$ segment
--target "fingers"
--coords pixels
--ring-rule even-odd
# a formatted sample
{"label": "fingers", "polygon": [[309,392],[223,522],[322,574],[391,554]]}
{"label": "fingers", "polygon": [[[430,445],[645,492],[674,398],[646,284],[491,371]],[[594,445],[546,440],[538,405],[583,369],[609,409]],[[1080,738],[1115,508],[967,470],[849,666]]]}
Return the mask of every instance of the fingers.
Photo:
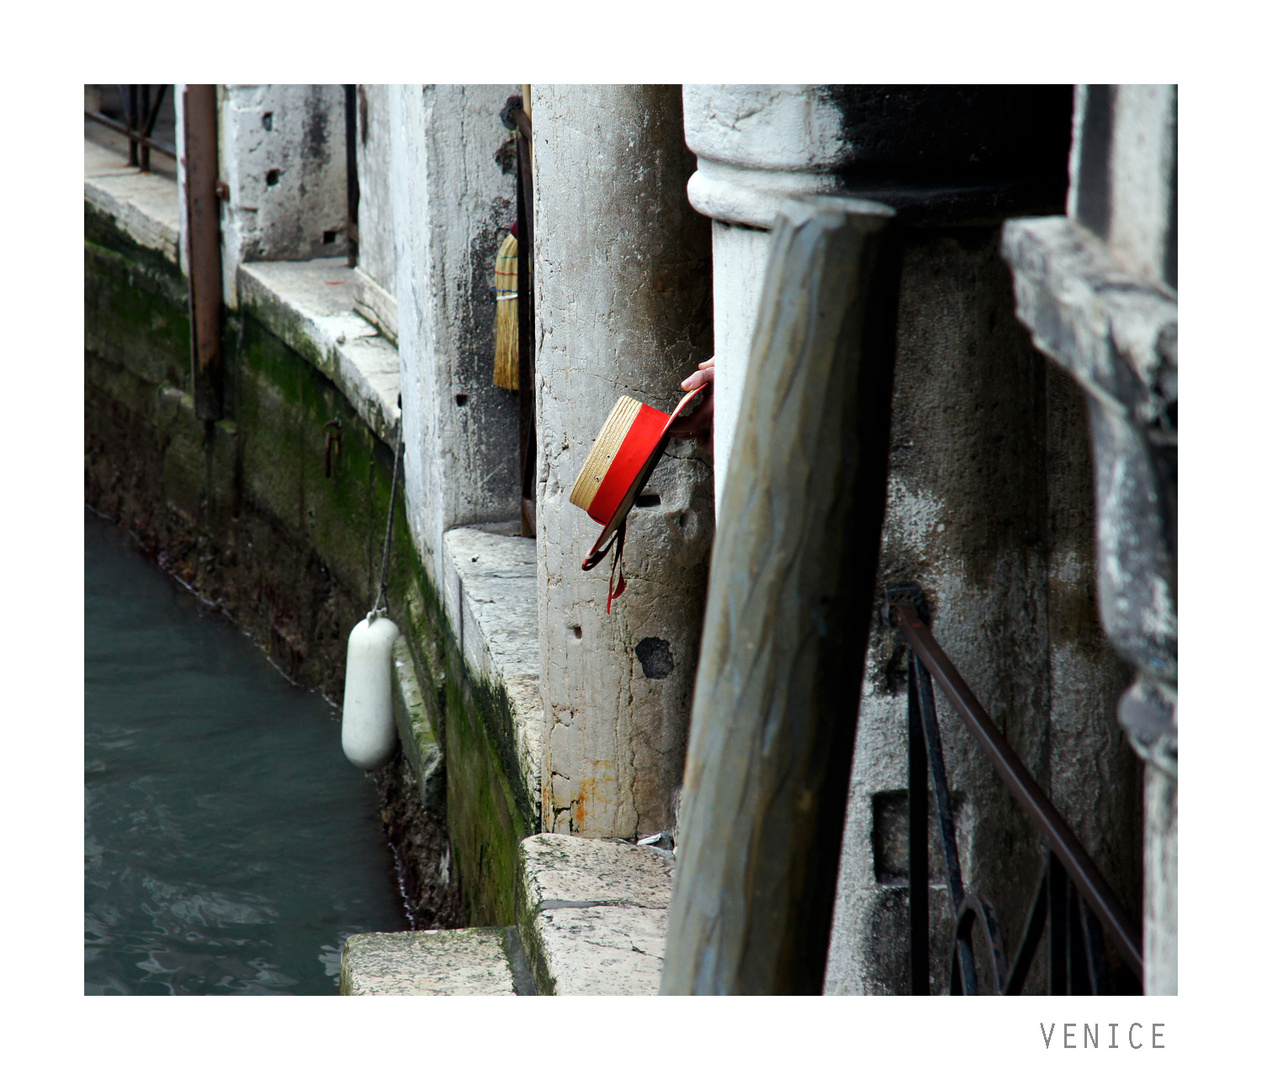
{"label": "fingers", "polygon": [[690,375],[681,382],[681,388],[687,391],[694,390],[704,385],[713,383],[715,377],[714,358],[702,362],[698,367],[698,370]]}

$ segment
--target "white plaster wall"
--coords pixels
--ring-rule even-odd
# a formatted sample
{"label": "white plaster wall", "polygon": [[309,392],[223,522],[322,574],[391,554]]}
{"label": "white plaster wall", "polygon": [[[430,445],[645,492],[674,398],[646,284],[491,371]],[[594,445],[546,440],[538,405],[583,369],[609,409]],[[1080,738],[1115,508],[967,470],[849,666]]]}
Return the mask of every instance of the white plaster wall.
{"label": "white plaster wall", "polygon": [[713,238],[715,376],[713,440],[714,451],[716,512],[722,514],[722,494],[735,436],[735,426],[746,376],[755,322],[770,250],[770,232],[762,229],[713,221]]}
{"label": "white plaster wall", "polygon": [[[710,467],[693,445],[673,441],[646,490],[660,495],[660,506],[631,511],[624,559],[627,590],[607,615],[608,561],[586,574],[579,566],[601,528],[568,499],[579,470],[609,411],[622,393],[667,411],[680,399],[679,382],[710,354],[708,224],[687,205],[686,182],[695,165],[684,144],[679,88],[536,85],[532,87],[535,167],[539,612],[544,709],[543,828],[550,831],[631,838],[672,827],[671,799],[680,782],[700,633],[713,515]],[[664,678],[651,677],[635,651],[652,638],[666,644],[673,666]]]}
{"label": "white plaster wall", "polygon": [[492,279],[495,251],[515,215],[515,180],[493,160],[505,134],[497,115],[512,86],[424,85],[390,86],[386,95],[390,145],[389,156],[405,441],[407,512],[414,539],[437,588],[444,581],[442,533],[452,526],[514,518],[519,513],[517,395],[492,386],[494,301]]}
{"label": "white plaster wall", "polygon": [[389,102],[391,88],[385,85],[364,84],[357,87],[357,167],[359,187],[358,226],[359,232],[358,267],[391,295],[395,294],[395,254],[394,213],[391,194],[391,148]]}
{"label": "white plaster wall", "polygon": [[222,211],[224,295],[226,305],[236,307],[236,269],[241,262],[268,260],[302,260],[346,254],[347,203],[344,92],[341,85],[257,85],[229,84],[221,86],[219,120],[220,175],[229,186],[229,198]]}

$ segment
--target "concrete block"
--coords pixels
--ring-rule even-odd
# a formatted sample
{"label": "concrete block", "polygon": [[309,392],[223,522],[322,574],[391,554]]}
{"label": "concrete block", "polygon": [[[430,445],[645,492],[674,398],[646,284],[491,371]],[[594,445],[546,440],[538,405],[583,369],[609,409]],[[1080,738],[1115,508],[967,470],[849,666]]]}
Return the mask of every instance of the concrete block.
{"label": "concrete block", "polygon": [[396,722],[403,750],[411,765],[421,803],[426,810],[436,811],[442,799],[444,757],[442,745],[425,703],[407,641],[401,636],[395,643],[393,650],[393,698]]}
{"label": "concrete block", "polygon": [[437,996],[471,995],[494,996],[529,995],[533,990],[520,959],[520,949],[513,926],[350,935],[342,953],[340,989],[341,995],[390,995]]}
{"label": "concrete block", "polygon": [[392,299],[396,295],[393,190],[391,179],[392,146],[389,117],[389,86],[377,84],[357,86],[357,168],[359,188],[358,221],[359,245],[357,269]]}
{"label": "concrete block", "polygon": [[395,259],[393,290],[369,257],[365,270],[397,298],[399,349],[404,370],[406,444],[415,451],[406,475],[407,516],[426,570],[436,582],[442,582],[442,533],[454,526],[507,519],[520,511],[518,394],[493,386],[495,300],[492,281],[495,253],[515,217],[514,177],[503,172],[495,157],[507,134],[497,117],[514,85],[427,85],[388,86],[384,109],[373,109],[381,96],[369,97],[370,140],[389,127],[388,153]]}
{"label": "concrete block", "polygon": [[342,85],[222,85],[219,121],[220,171],[230,191],[222,212],[225,304],[237,306],[237,270],[240,263],[264,260],[304,260],[346,254],[347,218],[345,103]]}
{"label": "concrete block", "polygon": [[168,387],[158,397],[156,413],[166,443],[163,464],[163,495],[168,502],[196,521],[201,517],[206,477],[206,454],[202,424],[196,417],[191,395]]}
{"label": "concrete block", "polygon": [[663,965],[673,857],[657,850],[614,840],[587,839],[559,834],[543,834],[525,839],[519,847],[518,923],[537,987],[543,994],[656,995]]}
{"label": "concrete block", "polygon": [[512,745],[518,769],[537,813],[540,794],[542,749],[543,707],[540,689],[537,582],[534,539],[512,535],[517,523],[450,529],[444,536],[444,604],[470,674],[492,687],[503,687],[507,696]]}

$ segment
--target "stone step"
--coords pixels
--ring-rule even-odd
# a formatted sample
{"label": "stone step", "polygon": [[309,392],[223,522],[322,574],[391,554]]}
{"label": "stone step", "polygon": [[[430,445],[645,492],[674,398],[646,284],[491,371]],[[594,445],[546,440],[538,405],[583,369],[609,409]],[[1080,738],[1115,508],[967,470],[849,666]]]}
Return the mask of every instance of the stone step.
{"label": "stone step", "polygon": [[350,935],[343,948],[339,991],[342,995],[489,996],[532,995],[536,993],[516,927],[487,927]]}
{"label": "stone step", "polygon": [[521,841],[518,852],[517,918],[531,970],[540,993],[562,995],[656,995],[662,972],[674,857],[667,852],[619,840],[589,839],[560,834],[540,834]]}
{"label": "stone step", "polygon": [[590,839],[558,834],[542,834],[524,839],[518,848],[517,926],[353,935],[347,939],[342,956],[341,993],[384,995],[654,995],[658,990],[663,962],[673,863],[672,854],[618,840]]}

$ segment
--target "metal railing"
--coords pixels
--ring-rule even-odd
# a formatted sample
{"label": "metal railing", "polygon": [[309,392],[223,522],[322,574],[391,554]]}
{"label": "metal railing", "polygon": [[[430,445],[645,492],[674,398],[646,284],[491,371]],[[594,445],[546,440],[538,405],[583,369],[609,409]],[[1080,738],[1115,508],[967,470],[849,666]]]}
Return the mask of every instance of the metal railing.
{"label": "metal railing", "polygon": [[123,112],[123,121],[116,120],[102,112],[84,107],[85,118],[127,136],[129,143],[129,164],[148,173],[150,166],[150,151],[156,151],[173,159],[177,158],[177,148],[153,138],[153,133],[169,84],[119,84],[117,88]]}
{"label": "metal railing", "polygon": [[[985,940],[985,957],[996,992],[1010,996],[1021,992],[1046,926],[1048,939],[1050,994],[1098,994],[1111,992],[1106,970],[1104,938],[1112,939],[1127,966],[1142,983],[1143,965],[1140,935],[1116,896],[1071,830],[996,727],[928,629],[922,593],[915,584],[887,588],[883,615],[909,645],[908,728],[909,873],[911,921],[910,948],[912,994],[929,994],[929,950],[928,787],[931,780],[955,927],[951,975],[951,994],[978,994],[977,958],[973,948],[973,931],[979,928]],[[1015,956],[1009,961],[994,906],[983,895],[964,891],[934,694],[937,683],[1044,840],[1043,866]]]}

